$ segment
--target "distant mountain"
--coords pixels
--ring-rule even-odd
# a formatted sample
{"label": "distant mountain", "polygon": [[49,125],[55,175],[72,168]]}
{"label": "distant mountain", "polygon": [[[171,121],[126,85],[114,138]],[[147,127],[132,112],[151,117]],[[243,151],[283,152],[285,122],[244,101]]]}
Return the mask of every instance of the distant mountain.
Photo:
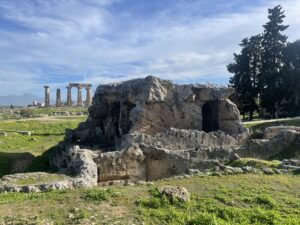
{"label": "distant mountain", "polygon": [[12,105],[17,106],[25,106],[31,104],[35,100],[42,103],[43,99],[35,95],[31,94],[24,94],[19,96],[15,95],[0,96],[0,106],[8,106]]}

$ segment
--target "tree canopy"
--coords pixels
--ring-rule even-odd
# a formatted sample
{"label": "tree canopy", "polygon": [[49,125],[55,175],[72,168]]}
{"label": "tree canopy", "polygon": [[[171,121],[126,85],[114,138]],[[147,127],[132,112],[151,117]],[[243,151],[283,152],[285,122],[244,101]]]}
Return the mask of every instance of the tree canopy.
{"label": "tree canopy", "polygon": [[249,38],[244,38],[241,43],[241,52],[234,54],[234,62],[227,66],[228,71],[234,75],[230,80],[230,85],[236,89],[236,98],[241,111],[244,116],[248,111],[251,119],[254,111],[260,108],[261,115],[267,113],[272,117],[277,116],[277,113],[284,111],[288,114],[300,114],[299,108],[300,76],[300,40],[291,43],[287,43],[288,37],[282,33],[288,28],[288,25],[283,25],[285,16],[283,8],[279,5],[268,11],[268,22],[263,26],[264,30],[261,34],[255,35]]}

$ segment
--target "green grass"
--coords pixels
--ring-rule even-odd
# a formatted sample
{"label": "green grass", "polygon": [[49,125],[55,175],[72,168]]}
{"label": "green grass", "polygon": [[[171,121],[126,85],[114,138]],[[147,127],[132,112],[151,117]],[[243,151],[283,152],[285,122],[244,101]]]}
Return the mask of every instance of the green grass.
{"label": "green grass", "polygon": [[[0,152],[22,152],[26,151],[30,152],[35,155],[39,155],[60,141],[63,140],[66,128],[72,129],[76,128],[79,123],[80,122],[85,120],[85,117],[72,117],[62,120],[58,119],[46,121],[31,120],[25,121],[10,121],[0,122],[0,130],[7,132],[8,137],[0,136]],[[16,133],[17,130],[24,130],[32,132],[32,136],[27,136],[20,134]]]}
{"label": "green grass", "polygon": [[247,123],[244,124],[245,127],[250,128],[254,131],[259,129],[263,129],[270,126],[277,126],[281,125],[292,126],[300,126],[300,119],[284,119],[286,120],[271,121],[273,122],[263,121],[259,121],[255,122]]}
{"label": "green grass", "polygon": [[276,160],[270,161],[258,159],[252,158],[243,158],[236,160],[229,164],[230,166],[237,167],[250,166],[254,168],[260,169],[265,168],[277,168],[279,167],[281,162]]}
{"label": "green grass", "polygon": [[50,182],[63,180],[67,179],[67,177],[59,174],[46,174],[48,175],[44,175],[37,177],[29,177],[21,179],[19,179],[14,182],[13,183],[17,185],[31,185],[35,184],[48,183]]}
{"label": "green grass", "polygon": [[83,113],[87,113],[87,109],[83,107],[57,107],[37,108],[30,108],[16,107],[12,110],[13,112],[11,113],[9,108],[7,107],[0,107],[0,121],[11,120],[18,120],[26,118],[34,118],[45,117],[53,115],[54,112],[68,112],[72,114]]}
{"label": "green grass", "polygon": [[35,115],[52,115],[54,111],[55,112],[76,112],[74,113],[81,112],[87,112],[87,109],[86,109],[82,107],[47,107],[45,108],[37,108],[27,109],[29,110]]}
{"label": "green grass", "polygon": [[117,194],[117,193],[114,189],[108,188],[110,189],[92,188],[91,189],[87,189],[84,194],[83,199],[87,201],[92,201],[100,203],[100,202],[108,200],[110,197],[118,195]]}
{"label": "green grass", "polygon": [[[106,189],[97,187],[89,189],[82,189],[59,191],[52,191],[45,193],[0,193],[0,222],[7,224],[112,224],[171,224],[282,224],[300,224],[300,175],[264,175],[242,174],[227,176],[208,176],[204,177],[196,176],[190,178],[165,180],[155,182],[152,188],[142,185],[110,188]],[[0,176],[9,173],[12,161],[24,158],[25,154],[31,154],[35,157],[28,171],[48,170],[48,157],[56,144],[63,139],[65,128],[74,128],[86,118],[59,117],[48,121],[41,120],[13,121],[0,122],[0,130],[8,130],[8,137],[0,137]],[[183,186],[191,193],[191,199],[188,203],[172,202],[157,193],[156,188],[164,185]],[[270,167],[277,168],[278,161],[266,161],[254,159],[243,159],[235,162],[235,166],[252,166],[257,168]],[[30,184],[56,178],[55,177],[37,180],[29,179],[20,180],[18,184]],[[28,130],[33,132],[33,136],[25,136],[17,134],[14,130]],[[249,124],[250,127],[258,128],[264,126],[274,125],[274,121],[263,124]],[[291,125],[300,126],[300,120],[279,122]]]}
{"label": "green grass", "polygon": [[[152,187],[143,185],[108,188],[81,189],[62,191],[53,191],[45,193],[6,193],[0,194],[0,221],[33,221],[37,224],[42,224],[47,222],[57,224],[100,224],[142,224],[188,224],[272,224],[300,224],[300,175],[273,175],[269,176],[248,174],[217,177],[202,177],[196,176],[188,178],[157,181]],[[187,203],[175,201],[170,202],[167,198],[157,193],[157,188],[165,185],[184,186],[191,194],[191,200]]]}
{"label": "green grass", "polygon": [[[10,172],[10,167],[13,161],[23,158],[24,154],[31,154],[36,157],[33,161],[33,164],[29,167],[29,171],[43,170],[47,168],[48,162],[49,151],[61,141],[64,139],[65,131],[66,128],[72,129],[76,128],[80,122],[84,121],[86,117],[65,117],[60,119],[54,118],[47,120],[7,121],[0,122],[0,130],[7,132],[7,137],[0,136],[0,177]],[[32,136],[27,136],[16,133],[17,130],[24,130],[32,132]]]}

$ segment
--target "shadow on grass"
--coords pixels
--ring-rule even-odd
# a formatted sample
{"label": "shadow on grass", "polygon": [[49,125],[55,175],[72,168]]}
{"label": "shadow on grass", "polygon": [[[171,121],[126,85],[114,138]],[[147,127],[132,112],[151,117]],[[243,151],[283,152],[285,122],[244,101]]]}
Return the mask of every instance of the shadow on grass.
{"label": "shadow on grass", "polygon": [[273,156],[273,157],[270,158],[273,159],[278,159],[278,160],[294,158],[299,158],[300,156],[300,143],[295,143],[293,144],[288,147],[284,149],[279,153],[278,154]]}
{"label": "shadow on grass", "polygon": [[50,155],[57,149],[57,145],[45,151],[42,155],[36,157],[32,154],[29,152],[12,153],[8,152],[0,152],[0,178],[6,175],[14,173],[27,172],[52,172],[50,168],[49,161]]}
{"label": "shadow on grass", "polygon": [[35,156],[28,152],[15,153],[7,152],[0,152],[0,177],[12,173],[22,172],[22,168],[26,169],[30,163],[31,163]]}
{"label": "shadow on grass", "polygon": [[34,158],[32,162],[25,172],[53,172],[50,167],[49,160],[50,157],[58,147],[60,145],[57,145],[52,147],[46,151],[41,155]]}

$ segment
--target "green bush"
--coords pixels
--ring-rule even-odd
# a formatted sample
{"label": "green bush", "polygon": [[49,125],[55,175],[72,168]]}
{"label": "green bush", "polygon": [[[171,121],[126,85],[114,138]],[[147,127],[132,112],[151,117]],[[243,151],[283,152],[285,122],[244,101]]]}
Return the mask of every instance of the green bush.
{"label": "green bush", "polygon": [[205,213],[198,213],[198,214],[188,221],[187,220],[187,225],[219,225],[217,217],[213,214]]}
{"label": "green bush", "polygon": [[96,188],[93,188],[86,190],[83,197],[86,201],[90,201],[99,202],[97,203],[108,200],[109,198],[117,195],[117,193],[112,189],[111,188],[107,189]]}
{"label": "green bush", "polygon": [[273,209],[277,208],[277,204],[274,199],[270,196],[266,195],[261,195],[257,197],[256,198],[256,203],[264,206],[269,209]]}
{"label": "green bush", "polygon": [[278,168],[280,165],[280,161],[274,160],[270,161],[258,159],[252,158],[243,158],[236,160],[230,163],[229,165],[235,167],[251,166],[251,167],[259,169],[266,168]]}

